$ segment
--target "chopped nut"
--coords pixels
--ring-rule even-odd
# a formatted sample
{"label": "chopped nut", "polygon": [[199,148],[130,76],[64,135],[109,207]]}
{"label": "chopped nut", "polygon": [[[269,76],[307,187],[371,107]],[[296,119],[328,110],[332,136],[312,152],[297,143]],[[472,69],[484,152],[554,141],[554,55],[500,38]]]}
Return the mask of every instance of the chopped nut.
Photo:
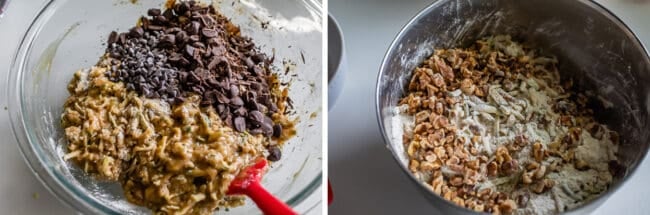
{"label": "chopped nut", "polygon": [[435,73],[432,78],[433,80],[433,84],[437,87],[442,87],[446,85],[444,79],[440,73]]}
{"label": "chopped nut", "polygon": [[429,119],[430,112],[425,110],[426,111],[421,111],[416,114],[415,117],[415,122],[416,124],[420,124],[420,123],[424,122]]}
{"label": "chopped nut", "polygon": [[441,102],[437,102],[436,105],[435,109],[435,113],[440,114],[438,115],[442,115],[444,112],[444,107],[442,103]]}
{"label": "chopped nut", "polygon": [[588,163],[583,160],[579,159],[576,159],[574,165],[575,163],[575,168],[578,170],[585,171],[583,170],[588,170],[589,168],[589,167]]}
{"label": "chopped nut", "polygon": [[545,180],[541,180],[536,183],[531,187],[532,191],[538,194],[540,194],[546,191],[554,186],[554,181],[553,181],[549,179],[543,179]]}
{"label": "chopped nut", "polygon": [[467,161],[465,164],[467,167],[473,170],[478,170],[479,168],[480,163],[479,160],[475,159],[476,160]]}
{"label": "chopped nut", "polygon": [[495,159],[498,164],[502,164],[504,162],[510,161],[511,159],[511,158],[508,151],[506,147],[500,146],[502,147],[497,148],[496,155],[496,159]]}
{"label": "chopped nut", "polygon": [[409,169],[413,172],[417,172],[418,168],[420,165],[418,161],[416,160],[411,160],[409,165]]}
{"label": "chopped nut", "polygon": [[448,66],[443,60],[438,57],[434,55],[433,59],[435,64],[435,67],[440,74],[444,77],[445,80],[450,80],[450,81],[454,79],[454,73],[451,67]]}
{"label": "chopped nut", "polygon": [[418,168],[422,171],[429,172],[429,171],[436,170],[440,168],[440,166],[435,164],[435,162],[424,162],[424,161],[420,163],[420,168]]}
{"label": "chopped nut", "polygon": [[533,181],[532,180],[534,172],[524,172],[522,175],[522,183],[525,184],[531,184]]}
{"label": "chopped nut", "polygon": [[459,158],[455,156],[452,156],[444,163],[448,165],[453,165],[458,164],[460,163],[460,159]]}
{"label": "chopped nut", "polygon": [[474,85],[470,79],[464,79],[461,81],[461,85],[460,88],[462,92],[468,95],[472,95],[473,94],[475,90],[475,86]]}
{"label": "chopped nut", "polygon": [[528,193],[524,193],[519,195],[516,197],[516,202],[517,202],[519,207],[523,207],[522,208],[527,206],[530,197]]}
{"label": "chopped nut", "polygon": [[517,161],[515,160],[509,160],[511,161],[504,162],[501,166],[501,173],[505,175],[510,175],[518,171],[519,170],[519,166]]}
{"label": "chopped nut", "polygon": [[426,122],[425,123],[421,123],[417,125],[416,126],[413,131],[416,134],[422,134],[433,127],[430,123]]}
{"label": "chopped nut", "polygon": [[539,142],[535,142],[533,145],[533,152],[532,150],[533,156],[537,162],[541,162],[543,160],[544,156],[544,149],[542,148],[542,144]]}
{"label": "chopped nut", "polygon": [[490,188],[485,188],[481,190],[477,193],[477,195],[478,197],[489,196],[491,195],[492,191]]}
{"label": "chopped nut", "polygon": [[407,154],[411,157],[415,156],[415,154],[417,150],[419,147],[419,142],[415,141],[411,141],[411,142],[408,147],[407,150]]}
{"label": "chopped nut", "polygon": [[496,176],[498,172],[498,164],[494,161],[493,161],[489,163],[487,167],[487,172],[488,176]]}
{"label": "chopped nut", "polygon": [[504,214],[509,214],[513,212],[517,207],[517,205],[513,200],[509,199],[508,199],[501,203],[499,207],[499,211]]}
{"label": "chopped nut", "polygon": [[455,176],[457,177],[453,177],[450,181],[450,184],[457,187],[463,185],[463,178],[459,176]]}
{"label": "chopped nut", "polygon": [[483,204],[475,204],[477,205],[472,208],[474,211],[480,212],[484,212],[484,210],[485,208]]}
{"label": "chopped nut", "polygon": [[457,205],[461,207],[465,207],[465,202],[462,198],[458,197],[456,197],[451,201],[453,202]]}
{"label": "chopped nut", "polygon": [[428,151],[424,158],[425,158],[426,161],[432,162],[437,160],[437,157],[432,151]]}
{"label": "chopped nut", "polygon": [[535,172],[534,174],[534,178],[536,179],[540,179],[545,176],[546,170],[546,166],[540,166]]}
{"label": "chopped nut", "polygon": [[540,164],[536,162],[533,161],[533,162],[528,163],[528,165],[526,167],[527,170],[529,171],[539,168]]}

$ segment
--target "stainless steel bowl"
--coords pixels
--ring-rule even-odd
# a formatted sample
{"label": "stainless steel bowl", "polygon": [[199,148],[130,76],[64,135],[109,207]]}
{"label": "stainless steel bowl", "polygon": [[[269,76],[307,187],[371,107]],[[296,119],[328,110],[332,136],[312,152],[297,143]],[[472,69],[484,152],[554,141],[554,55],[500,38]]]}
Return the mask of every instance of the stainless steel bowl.
{"label": "stainless steel bowl", "polygon": [[620,133],[622,142],[619,151],[619,158],[627,168],[624,175],[616,178],[608,192],[582,206],[565,212],[569,214],[584,214],[594,210],[632,176],[647,153],[650,142],[650,119],[648,113],[650,102],[650,72],[650,58],[642,44],[625,24],[608,10],[594,2],[586,0],[564,1],[530,0],[525,1],[513,0],[470,0],[464,1],[438,0],[417,14],[401,31],[391,45],[382,63],[377,83],[376,100],[377,115],[382,134],[389,149],[403,170],[420,189],[433,205],[446,214],[470,214],[474,212],[457,206],[445,200],[425,187],[411,175],[407,168],[408,164],[402,142],[392,142],[393,127],[391,119],[393,115],[391,110],[405,91],[405,87],[413,69],[432,53],[435,48],[449,48],[467,45],[481,37],[500,34],[509,34],[518,40],[540,48],[548,54],[556,55],[560,63],[559,68],[563,78],[573,78],[578,86],[586,90],[590,90],[613,103],[614,107],[610,109],[595,109],[597,119]]}

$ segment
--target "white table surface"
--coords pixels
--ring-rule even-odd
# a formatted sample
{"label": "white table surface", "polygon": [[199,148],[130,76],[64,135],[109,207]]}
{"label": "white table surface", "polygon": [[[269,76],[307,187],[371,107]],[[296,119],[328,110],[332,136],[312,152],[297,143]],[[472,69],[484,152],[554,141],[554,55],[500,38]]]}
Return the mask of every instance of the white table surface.
{"label": "white table surface", "polygon": [[[339,22],[345,37],[349,68],[342,93],[335,107],[329,111],[329,175],[334,191],[334,202],[329,208],[330,214],[435,214],[434,209],[421,196],[393,159],[382,141],[375,116],[374,101],[375,81],[381,61],[390,43],[404,24],[421,9],[429,4],[432,0],[329,0],[329,10]],[[600,208],[594,214],[608,215],[613,214],[650,214],[650,188],[647,184],[650,180],[650,164],[646,159],[637,173]],[[639,0],[598,0],[623,19],[644,42],[650,48],[650,2]]]}
{"label": "white table surface", "polygon": [[[8,214],[17,215],[45,214],[52,215],[59,215],[76,214],[76,212],[59,201],[43,186],[31,172],[21,155],[11,129],[7,111],[3,108],[7,106],[6,93],[6,81],[12,58],[16,49],[30,22],[46,0],[10,0],[7,12],[0,20],[0,113],[0,148],[0,183],[0,215]],[[315,194],[304,200],[303,205],[313,205],[321,200],[320,195],[322,189],[318,189]],[[317,215],[321,214],[321,205],[311,210],[310,214]]]}

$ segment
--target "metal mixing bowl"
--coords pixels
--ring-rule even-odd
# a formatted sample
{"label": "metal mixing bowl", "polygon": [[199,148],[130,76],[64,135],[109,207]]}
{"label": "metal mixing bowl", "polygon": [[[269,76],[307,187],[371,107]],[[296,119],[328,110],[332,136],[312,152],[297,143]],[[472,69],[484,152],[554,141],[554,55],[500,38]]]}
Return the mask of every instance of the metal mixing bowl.
{"label": "metal mixing bowl", "polygon": [[446,214],[468,214],[475,213],[445,200],[428,189],[413,177],[408,170],[408,163],[402,142],[392,141],[393,127],[391,119],[393,113],[392,109],[405,92],[405,88],[413,70],[436,49],[467,46],[477,39],[490,35],[507,34],[512,35],[515,39],[542,49],[543,53],[557,56],[560,63],[559,67],[562,78],[573,78],[579,88],[589,90],[613,103],[614,107],[609,109],[595,108],[596,118],[618,132],[622,138],[618,157],[626,167],[625,174],[616,178],[608,191],[599,197],[579,207],[565,212],[569,214],[583,214],[595,210],[635,172],[648,151],[650,132],[648,109],[650,102],[650,70],[650,58],[642,44],[625,24],[608,10],[594,2],[585,0],[565,1],[530,0],[526,1],[510,0],[470,0],[464,1],[438,0],[417,14],[401,31],[391,45],[382,63],[378,78],[376,96],[376,106],[380,128],[388,148],[404,171],[434,206]]}

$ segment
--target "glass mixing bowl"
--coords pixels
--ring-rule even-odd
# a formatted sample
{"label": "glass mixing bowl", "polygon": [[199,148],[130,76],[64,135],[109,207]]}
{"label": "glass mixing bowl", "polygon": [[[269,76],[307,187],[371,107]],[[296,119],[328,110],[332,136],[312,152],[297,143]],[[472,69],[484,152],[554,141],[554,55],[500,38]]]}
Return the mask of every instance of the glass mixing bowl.
{"label": "glass mixing bowl", "polygon": [[[111,1],[53,0],[46,4],[31,24],[21,43],[13,61],[7,86],[10,117],[14,132],[26,161],[43,184],[60,199],[83,214],[150,214],[148,209],[130,204],[125,200],[119,184],[97,181],[85,174],[81,170],[62,159],[66,145],[60,123],[63,103],[68,96],[66,86],[76,70],[90,67],[96,63],[104,51],[107,37],[112,30],[126,31],[135,24],[139,17],[146,14],[147,9],[164,7],[164,0],[148,1],[120,0]],[[299,118],[297,136],[288,141],[283,149],[283,158],[271,166],[262,183],[269,191],[301,213],[305,213],[321,204],[319,200],[302,203],[307,197],[320,199],[320,192],[316,192],[321,184],[321,153],[322,149],[321,132],[322,45],[322,10],[319,2],[308,0],[259,1],[255,0],[218,0],[213,3],[218,10],[240,26],[244,35],[251,37],[262,50],[269,55],[275,54],[274,71],[284,73],[286,69],[290,73],[282,76],[283,81],[291,82],[290,95],[294,102],[295,116]],[[255,214],[260,212],[252,202],[248,201],[245,206],[230,209],[230,213],[241,214]]]}

